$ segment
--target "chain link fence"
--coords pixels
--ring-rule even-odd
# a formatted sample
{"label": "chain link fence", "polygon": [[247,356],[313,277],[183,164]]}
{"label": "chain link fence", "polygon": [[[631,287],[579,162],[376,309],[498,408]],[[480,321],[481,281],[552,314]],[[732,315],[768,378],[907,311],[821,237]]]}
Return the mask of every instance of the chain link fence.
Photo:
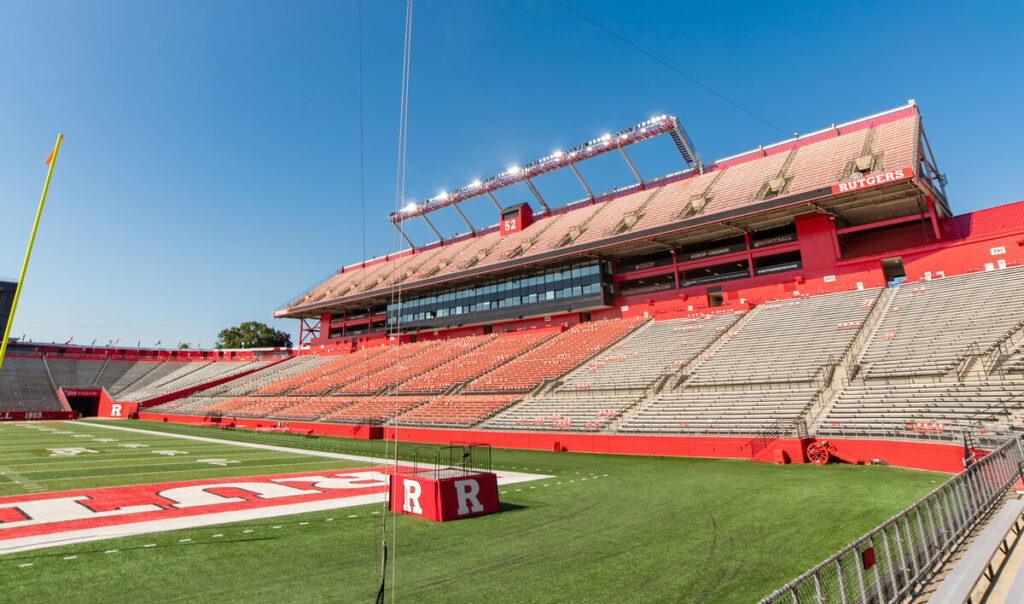
{"label": "chain link fence", "polygon": [[984,513],[996,503],[1021,474],[1020,464],[1024,461],[1024,450],[1019,437],[1011,437],[989,454],[943,484],[930,494],[762,600],[762,604],[777,602],[793,603],[852,602],[896,602],[910,594]]}

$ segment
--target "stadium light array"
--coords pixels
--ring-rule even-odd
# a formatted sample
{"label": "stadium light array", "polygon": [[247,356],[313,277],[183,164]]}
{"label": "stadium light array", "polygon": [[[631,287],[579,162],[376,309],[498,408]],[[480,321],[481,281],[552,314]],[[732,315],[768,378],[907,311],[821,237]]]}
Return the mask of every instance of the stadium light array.
{"label": "stadium light array", "polygon": [[444,208],[458,203],[567,166],[662,134],[670,134],[679,151],[688,165],[700,172],[702,168],[693,145],[675,116],[661,115],[613,133],[606,133],[595,139],[565,150],[558,150],[542,158],[522,166],[511,166],[505,171],[482,181],[478,179],[463,187],[440,194],[419,204],[411,204],[389,216],[390,221],[394,224]]}

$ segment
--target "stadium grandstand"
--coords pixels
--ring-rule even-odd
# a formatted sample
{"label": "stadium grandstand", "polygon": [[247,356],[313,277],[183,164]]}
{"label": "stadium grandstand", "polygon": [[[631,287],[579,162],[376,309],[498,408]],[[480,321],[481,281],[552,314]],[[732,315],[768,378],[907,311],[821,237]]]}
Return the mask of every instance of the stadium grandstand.
{"label": "stadium grandstand", "polygon": [[[922,585],[933,556],[944,555],[1015,482],[1021,455],[1011,431],[1024,424],[1024,201],[959,215],[953,214],[915,102],[715,161],[703,162],[676,117],[662,116],[400,210],[388,217],[409,247],[396,253],[346,266],[273,314],[300,321],[300,346],[290,350],[162,350],[12,342],[0,373],[0,420],[55,419],[95,416],[416,443],[483,442],[506,448],[749,459],[753,461],[878,463],[960,473],[909,509],[765,599],[821,602],[823,592],[842,595],[837,601],[884,601]],[[658,135],[671,138],[684,169],[652,180],[641,178],[625,148]],[[574,165],[613,150],[621,154],[638,181],[596,196]],[[558,205],[543,196],[530,179],[561,168],[573,171],[587,197]],[[499,223],[479,229],[467,219],[458,204],[479,197],[491,199]],[[470,231],[444,239],[428,216],[451,207]],[[524,182],[536,199],[501,208],[492,191]],[[417,246],[402,229],[413,218],[425,221],[439,239]],[[917,546],[893,553],[888,544],[901,540],[901,522]],[[928,521],[932,536],[910,534]],[[956,569],[939,591],[956,587]],[[824,573],[834,573],[836,586],[821,582]],[[958,513],[943,520],[941,505]]]}
{"label": "stadium grandstand", "polygon": [[[163,418],[180,416],[211,421],[290,421],[344,431],[356,426],[467,429],[483,433],[601,433],[627,436],[858,437],[893,431],[933,434],[964,422],[1005,429],[1024,415],[1024,307],[1018,294],[1024,273],[1024,204],[1017,203],[954,216],[915,102],[704,164],[676,117],[665,115],[405,208],[388,217],[410,246],[399,253],[347,266],[273,314],[302,322],[302,345],[294,351],[167,351],[15,344],[3,369],[3,411],[94,414],[115,404]],[[671,138],[685,169],[595,195],[574,165],[597,155],[618,151],[637,175],[626,147],[659,135]],[[525,181],[538,204],[494,205],[498,224],[443,239],[428,215],[458,204]],[[587,197],[558,205],[542,196],[530,179],[563,168],[577,175]],[[440,239],[416,246],[401,229],[404,221],[423,218]]]}

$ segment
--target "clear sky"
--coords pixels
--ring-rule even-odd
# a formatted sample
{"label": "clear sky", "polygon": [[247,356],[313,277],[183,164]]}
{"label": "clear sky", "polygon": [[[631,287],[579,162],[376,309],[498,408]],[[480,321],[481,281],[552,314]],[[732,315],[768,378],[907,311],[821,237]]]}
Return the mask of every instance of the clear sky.
{"label": "clear sky", "polygon": [[[395,203],[404,1],[362,0],[365,212],[360,197],[359,42],[356,0],[305,2],[0,0],[0,276],[17,278],[45,174],[44,160],[58,132],[65,137],[12,335],[42,341],[108,342],[212,345],[220,328],[256,319],[297,334],[296,321],[271,321],[272,312],[342,265],[395,250],[395,234],[387,218]],[[957,213],[1024,199],[1023,170],[1024,2],[959,2],[670,2],[561,0],[766,120],[767,126],[551,1],[416,0],[413,21],[406,197],[416,202],[662,113],[678,115],[706,161],[917,100],[940,168],[948,174],[950,202]],[[654,140],[629,150],[643,177],[681,170],[681,160],[668,141]],[[633,182],[622,159],[609,155],[580,166],[595,191]],[[583,193],[570,172],[537,179],[551,206],[578,199]],[[477,226],[498,222],[487,198],[464,204]],[[465,228],[451,209],[438,212],[436,223],[446,235]],[[527,190],[514,187],[497,194],[503,204],[531,199]],[[417,244],[432,239],[421,220],[408,228]]]}

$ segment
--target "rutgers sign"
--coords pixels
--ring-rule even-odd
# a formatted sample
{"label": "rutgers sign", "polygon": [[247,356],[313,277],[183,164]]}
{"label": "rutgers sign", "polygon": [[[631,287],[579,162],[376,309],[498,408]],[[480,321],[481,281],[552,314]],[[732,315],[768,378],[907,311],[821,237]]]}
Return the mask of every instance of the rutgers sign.
{"label": "rutgers sign", "polygon": [[913,168],[906,167],[887,171],[875,174],[870,174],[857,179],[853,179],[832,185],[832,194],[846,193],[898,181],[909,179],[913,177]]}

